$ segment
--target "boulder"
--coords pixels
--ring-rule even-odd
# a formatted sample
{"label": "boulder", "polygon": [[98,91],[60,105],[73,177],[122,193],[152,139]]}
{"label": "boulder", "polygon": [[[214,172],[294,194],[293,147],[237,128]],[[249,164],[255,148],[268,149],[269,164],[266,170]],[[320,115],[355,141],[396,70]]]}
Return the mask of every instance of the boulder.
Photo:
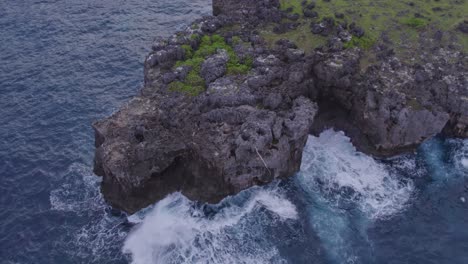
{"label": "boulder", "polygon": [[226,71],[226,65],[229,59],[229,57],[226,51],[224,50],[219,50],[217,53],[207,58],[202,64],[200,73],[202,77],[205,81],[207,85],[224,75]]}

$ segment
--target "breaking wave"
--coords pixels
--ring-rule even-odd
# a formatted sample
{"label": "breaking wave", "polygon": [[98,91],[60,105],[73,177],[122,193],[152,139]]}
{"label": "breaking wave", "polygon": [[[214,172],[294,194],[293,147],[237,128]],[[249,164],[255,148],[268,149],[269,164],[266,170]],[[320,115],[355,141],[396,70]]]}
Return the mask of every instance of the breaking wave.
{"label": "breaking wave", "polygon": [[265,228],[279,222],[297,219],[298,215],[295,206],[280,193],[277,188],[272,189],[258,188],[250,189],[232,197],[227,198],[217,205],[209,205],[192,202],[179,193],[171,194],[153,206],[138,226],[131,233],[126,240],[123,249],[124,253],[130,254],[134,264],[175,263],[267,263],[285,263],[274,244],[264,236]]}
{"label": "breaking wave", "polygon": [[328,130],[321,133],[319,137],[309,136],[303,155],[301,169],[296,178],[297,185],[304,191],[304,196],[309,199],[307,208],[308,216],[308,222],[320,239],[330,263],[373,263],[372,244],[367,235],[368,226],[374,221],[390,217],[404,209],[412,195],[414,189],[412,181],[398,175],[398,166],[401,169],[416,168],[415,162],[405,158],[392,162],[398,165],[394,167],[385,164],[357,151],[347,136],[342,132]]}
{"label": "breaking wave", "polygon": [[[342,132],[336,132],[332,130],[327,130],[318,137],[309,136],[303,155],[303,161],[298,179],[307,192],[319,192],[327,199],[330,204],[339,208],[356,204],[360,210],[371,219],[376,219],[392,215],[404,209],[408,202],[414,189],[411,180],[401,177],[391,168],[371,157],[357,151],[347,136]],[[407,160],[400,162],[400,166],[411,169],[415,166],[413,161]]]}

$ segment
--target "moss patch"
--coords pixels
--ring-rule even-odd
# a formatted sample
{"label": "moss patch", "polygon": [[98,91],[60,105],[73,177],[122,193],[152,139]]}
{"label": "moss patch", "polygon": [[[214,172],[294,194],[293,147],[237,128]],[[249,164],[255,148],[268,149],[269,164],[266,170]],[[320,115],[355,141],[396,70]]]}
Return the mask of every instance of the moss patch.
{"label": "moss patch", "polygon": [[366,50],[370,49],[374,44],[375,44],[376,40],[370,37],[366,36],[360,37],[361,38],[353,36],[351,40],[348,42],[344,43],[344,47],[347,48],[359,47],[360,48]]}
{"label": "moss patch", "polygon": [[282,10],[285,10],[292,9],[292,13],[302,14],[302,5],[301,7],[302,0],[300,1],[281,0],[280,0],[280,6]]}
{"label": "moss patch", "polygon": [[[185,53],[185,60],[176,62],[175,67],[187,66],[191,68],[184,81],[183,82],[177,81],[169,84],[169,91],[182,92],[192,96],[198,95],[206,89],[206,85],[204,79],[200,76],[201,66],[205,59],[209,56],[215,54],[218,50],[222,49],[227,52],[229,59],[227,65],[227,75],[245,74],[251,70],[252,66],[252,59],[248,58],[241,62],[231,46],[228,45],[223,37],[219,35],[215,35],[209,36],[205,35],[200,40],[199,48],[194,51],[190,45],[182,45],[181,47]],[[237,40],[241,41],[240,38]]]}
{"label": "moss patch", "polygon": [[408,26],[415,28],[421,28],[427,25],[428,25],[428,21],[424,19],[420,18],[410,17],[412,18],[406,18],[401,20],[401,23]]}

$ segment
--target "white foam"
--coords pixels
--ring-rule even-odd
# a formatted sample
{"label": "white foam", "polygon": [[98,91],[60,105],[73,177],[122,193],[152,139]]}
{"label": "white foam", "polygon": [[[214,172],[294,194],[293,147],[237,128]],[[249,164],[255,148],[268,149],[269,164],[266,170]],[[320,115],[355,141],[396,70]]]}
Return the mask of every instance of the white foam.
{"label": "white foam", "polygon": [[461,161],[462,166],[467,169],[468,169],[468,158],[462,158]]}
{"label": "white foam", "polygon": [[99,186],[101,178],[94,175],[90,167],[79,163],[73,163],[64,174],[62,180],[64,183],[58,188],[52,191],[51,192],[49,198],[52,210],[72,212],[79,214],[88,212],[91,210],[103,210],[106,205],[99,190]]}
{"label": "white foam", "polygon": [[273,244],[266,240],[262,234],[263,217],[261,208],[266,209],[275,215],[278,221],[297,218],[297,211],[293,204],[275,191],[257,188],[248,191],[253,192],[248,200],[240,203],[232,202],[236,197],[226,198],[229,200],[221,203],[221,208],[212,216],[206,216],[200,208],[179,193],[172,194],[156,204],[146,216],[139,226],[134,229],[125,241],[123,252],[131,255],[132,263],[137,264],[203,263],[282,263],[277,250]]}
{"label": "white foam", "polygon": [[[310,136],[306,145],[303,155],[303,161],[298,178],[305,189],[312,192],[321,191],[331,204],[338,204],[343,201],[356,203],[361,211],[372,219],[389,216],[403,209],[410,198],[414,188],[410,181],[401,179],[396,175],[392,174],[390,169],[371,157],[357,151],[343,132],[336,132],[332,130],[326,130],[318,137]],[[406,165],[411,166],[411,162]]]}
{"label": "white foam", "polygon": [[99,186],[102,179],[93,174],[92,169],[84,164],[74,163],[64,173],[62,177],[63,184],[58,188],[52,191],[49,196],[51,205],[51,210],[64,212],[78,217],[87,219],[87,221],[80,226],[68,229],[74,232],[66,235],[72,239],[66,242],[71,244],[69,255],[81,258],[92,259],[94,264],[114,259],[121,261],[122,257],[114,253],[119,250],[120,246],[127,235],[122,225],[124,219],[110,215],[106,210],[107,206],[100,192]]}
{"label": "white foam", "polygon": [[457,149],[454,155],[454,161],[457,168],[458,169],[462,171],[465,171],[464,175],[468,177],[468,173],[465,172],[468,170],[468,140],[463,140],[457,139],[459,140],[452,140],[459,146]]}
{"label": "white foam", "polygon": [[[456,158],[462,167],[466,170],[468,170],[468,140],[464,140],[461,142],[461,146],[459,151],[457,152],[456,157]],[[467,175],[468,177],[468,174],[464,174]]]}

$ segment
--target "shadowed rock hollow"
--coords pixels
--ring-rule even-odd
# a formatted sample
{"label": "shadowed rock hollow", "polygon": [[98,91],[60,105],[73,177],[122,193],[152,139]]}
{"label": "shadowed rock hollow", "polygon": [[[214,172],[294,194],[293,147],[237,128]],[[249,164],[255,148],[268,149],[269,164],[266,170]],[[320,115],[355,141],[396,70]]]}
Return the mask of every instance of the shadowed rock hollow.
{"label": "shadowed rock hollow", "polygon": [[[326,30],[328,39],[325,45],[309,50],[300,49],[293,41],[281,38],[273,42],[262,33],[265,28],[275,27],[278,35],[293,33],[301,27],[301,19],[310,19],[312,10],[316,7],[307,2],[298,8],[305,9],[300,18],[280,6],[280,2],[275,0],[243,1],[214,0],[213,4],[215,16],[199,19],[185,30],[177,33],[167,39],[157,38],[145,62],[145,84],[140,94],[111,116],[94,124],[96,140],[95,173],[103,176],[102,193],[110,204],[131,214],[161,199],[171,192],[180,191],[189,198],[212,203],[254,185],[270,183],[274,179],[292,176],[299,170],[303,148],[310,132],[317,133],[328,127],[344,130],[361,151],[378,155],[391,155],[413,148],[426,139],[442,132],[451,136],[468,137],[468,98],[466,56],[461,50],[438,47],[420,51],[417,63],[407,63],[392,52],[392,47],[375,41],[369,50],[348,43],[365,36],[367,28],[339,24],[329,19],[324,23],[312,23],[308,38],[315,39],[317,33]],[[375,54],[376,61],[368,63],[369,54]]]}

